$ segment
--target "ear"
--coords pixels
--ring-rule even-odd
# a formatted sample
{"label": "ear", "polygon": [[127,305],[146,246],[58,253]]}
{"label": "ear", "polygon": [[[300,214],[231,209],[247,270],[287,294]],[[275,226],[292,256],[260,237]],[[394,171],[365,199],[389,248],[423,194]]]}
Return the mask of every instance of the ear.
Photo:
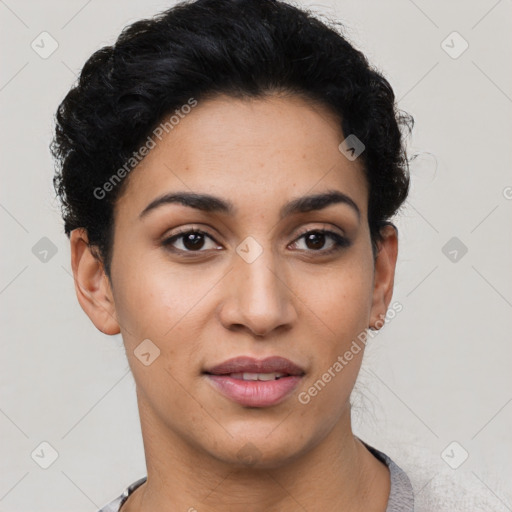
{"label": "ear", "polygon": [[392,297],[395,271],[398,249],[398,232],[395,226],[390,223],[382,227],[380,231],[382,239],[377,242],[378,251],[375,260],[374,267],[374,282],[373,297],[369,327],[375,330],[379,330],[384,324],[384,319]]}
{"label": "ear", "polygon": [[115,309],[115,305],[109,280],[104,271],[104,267],[98,255],[94,252],[89,244],[87,232],[84,228],[77,228],[70,233],[71,255],[71,263],[77,297],[82,308],[94,324],[96,328],[105,334],[111,335],[118,334],[120,330]]}

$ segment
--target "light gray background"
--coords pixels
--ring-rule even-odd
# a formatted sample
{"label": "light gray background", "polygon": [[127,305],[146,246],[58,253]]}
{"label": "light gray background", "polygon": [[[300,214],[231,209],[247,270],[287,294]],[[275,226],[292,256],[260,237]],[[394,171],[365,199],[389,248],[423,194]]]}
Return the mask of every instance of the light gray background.
{"label": "light gray background", "polygon": [[[397,222],[400,230],[400,249],[394,297],[404,308],[371,342],[354,398],[356,434],[388,454],[410,473],[420,503],[437,490],[455,501],[462,510],[512,510],[510,487],[512,480],[512,348],[509,327],[512,309],[512,178],[511,167],[512,105],[511,38],[512,2],[508,0],[452,1],[400,0],[386,1],[332,0],[307,5],[345,22],[348,35],[389,78],[402,108],[414,115],[416,124],[409,150],[419,155],[412,165],[412,192]],[[1,168],[0,220],[2,231],[0,302],[2,317],[0,431],[0,511],[94,511],[121,493],[128,484],[146,474],[134,387],[120,336],[108,337],[96,329],[77,303],[71,274],[69,244],[63,230],[51,182],[54,170],[48,146],[53,130],[53,114],[89,54],[106,44],[111,44],[125,25],[171,6],[171,1],[72,0],[0,0],[1,33]],[[60,45],[48,59],[41,58],[30,46],[46,30]],[[456,60],[447,54],[441,43],[456,30],[470,45]],[[32,249],[45,236],[57,247],[57,253],[43,263]],[[455,262],[443,253],[444,245],[455,236],[469,251]],[[46,470],[34,461],[49,456],[44,440],[58,452],[58,459]],[[444,456],[454,465],[467,450],[469,457],[458,469],[451,469],[440,454],[455,440]],[[461,43],[451,37],[444,45],[457,52]]]}

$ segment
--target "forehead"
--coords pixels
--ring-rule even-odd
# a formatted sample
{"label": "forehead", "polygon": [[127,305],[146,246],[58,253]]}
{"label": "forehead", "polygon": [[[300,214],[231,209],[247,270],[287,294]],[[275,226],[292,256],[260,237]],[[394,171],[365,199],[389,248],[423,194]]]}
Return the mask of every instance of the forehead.
{"label": "forehead", "polygon": [[243,208],[244,204],[260,211],[285,202],[291,197],[336,189],[350,196],[357,202],[362,214],[366,215],[367,187],[361,160],[349,161],[337,148],[344,138],[338,118],[327,108],[297,96],[280,97],[274,96],[261,99],[235,99],[224,95],[200,102],[186,114],[179,117],[171,129],[162,130],[161,140],[153,135],[156,145],[130,174],[126,189],[116,204],[116,213],[123,211],[123,217],[138,214],[158,195],[174,190],[200,192],[226,197]]}

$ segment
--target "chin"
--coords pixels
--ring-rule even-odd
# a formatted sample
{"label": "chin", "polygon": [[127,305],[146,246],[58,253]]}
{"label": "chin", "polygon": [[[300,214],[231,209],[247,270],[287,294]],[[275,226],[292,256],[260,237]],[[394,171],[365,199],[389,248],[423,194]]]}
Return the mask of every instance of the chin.
{"label": "chin", "polygon": [[219,445],[212,455],[216,458],[231,466],[235,466],[239,468],[256,469],[275,469],[287,465],[303,453],[305,447],[290,443],[293,441],[302,438],[302,436],[293,436],[289,435],[285,438],[278,436],[272,438],[268,436],[265,429],[263,434],[256,434],[252,436],[243,435],[243,439],[234,438],[229,446],[225,446],[225,451],[219,453]]}

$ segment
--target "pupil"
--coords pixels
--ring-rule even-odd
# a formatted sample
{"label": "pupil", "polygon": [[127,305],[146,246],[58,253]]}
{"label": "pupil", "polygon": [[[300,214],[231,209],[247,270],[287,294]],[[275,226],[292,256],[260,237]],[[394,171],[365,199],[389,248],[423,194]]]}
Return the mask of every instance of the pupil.
{"label": "pupil", "polygon": [[[321,233],[312,233],[307,236],[306,241],[308,248],[317,249],[318,249],[322,248],[325,242],[324,237],[325,239],[325,235]],[[309,242],[313,242],[313,247],[310,246]]]}
{"label": "pupil", "polygon": [[203,239],[201,234],[197,233],[188,233],[190,234],[186,235],[183,242],[185,247],[190,250],[197,249],[201,248],[204,243],[204,239]]}

